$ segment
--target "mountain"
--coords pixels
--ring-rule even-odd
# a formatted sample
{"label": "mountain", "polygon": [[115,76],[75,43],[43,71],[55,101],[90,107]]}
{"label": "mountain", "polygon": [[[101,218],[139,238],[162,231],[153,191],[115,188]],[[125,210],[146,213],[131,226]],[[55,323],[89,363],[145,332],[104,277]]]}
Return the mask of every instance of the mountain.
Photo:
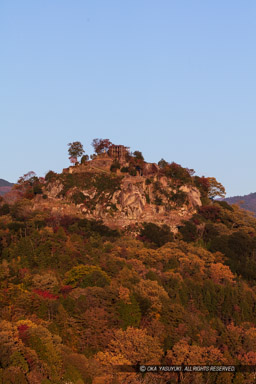
{"label": "mountain", "polygon": [[[209,184],[214,179],[195,176],[191,170],[174,163],[161,162],[154,164],[145,162],[141,156],[127,154],[119,145],[108,154],[102,153],[64,170],[58,174],[51,171],[42,179],[31,172],[20,179],[14,190],[0,201],[0,383],[110,384],[165,383],[253,383],[256,360],[255,355],[256,331],[255,313],[256,303],[256,218],[237,206],[230,206],[227,202],[210,199],[217,184]],[[214,371],[142,373],[138,370],[138,364],[145,365],[214,366]],[[218,372],[216,365],[247,365],[247,372]]]}
{"label": "mountain", "polygon": [[3,179],[0,179],[0,196],[2,196],[11,190],[11,189],[14,184],[7,181]]}
{"label": "mountain", "polygon": [[[190,217],[201,204],[199,189],[190,183],[192,179],[188,171],[177,164],[171,165],[169,170],[160,169],[156,164],[152,164],[141,161],[137,161],[132,164],[124,159],[118,159],[118,168],[113,171],[113,162],[117,161],[106,154],[100,154],[96,158],[81,165],[64,169],[61,175],[50,173],[46,175],[44,187],[44,199],[38,194],[35,205],[39,204],[41,209],[53,207],[54,211],[70,213],[72,211],[80,214],[89,219],[100,219],[107,225],[111,227],[125,227],[140,222],[151,222],[162,225],[167,224],[175,229],[182,220]],[[179,179],[171,179],[167,172],[180,173]]]}
{"label": "mountain", "polygon": [[237,204],[242,208],[251,211],[256,215],[256,193],[250,193],[250,194],[242,196],[236,196],[223,199],[230,204]]}

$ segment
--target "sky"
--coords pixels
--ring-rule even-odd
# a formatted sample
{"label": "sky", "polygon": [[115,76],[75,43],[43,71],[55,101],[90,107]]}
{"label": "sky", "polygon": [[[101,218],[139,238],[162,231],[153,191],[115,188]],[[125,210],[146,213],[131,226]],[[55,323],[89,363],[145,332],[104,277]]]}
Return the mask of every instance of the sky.
{"label": "sky", "polygon": [[141,150],[147,162],[157,162],[162,158],[170,162],[174,161],[185,167],[193,168],[198,175],[214,177],[225,186],[228,196],[245,194],[256,192],[255,157],[256,133],[256,22],[256,0],[122,0],[0,0],[0,178],[13,182],[29,171],[35,171],[38,176],[43,176],[50,170],[58,172],[69,165],[67,143],[75,141],[81,141],[87,154],[93,153],[91,143],[94,138],[108,138],[114,143],[129,146],[132,151]]}

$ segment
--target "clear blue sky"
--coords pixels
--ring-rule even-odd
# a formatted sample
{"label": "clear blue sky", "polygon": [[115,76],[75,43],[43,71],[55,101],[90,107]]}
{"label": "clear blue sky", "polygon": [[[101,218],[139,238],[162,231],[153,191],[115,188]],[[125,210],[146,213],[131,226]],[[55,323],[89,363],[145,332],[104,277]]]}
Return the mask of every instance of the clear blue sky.
{"label": "clear blue sky", "polygon": [[58,172],[68,165],[67,142],[81,140],[87,153],[93,152],[90,144],[93,138],[108,138],[116,144],[123,144],[142,151],[147,161],[158,162],[162,157],[193,169],[200,175],[214,176],[226,187],[227,195],[245,194],[256,191],[255,159],[256,131],[256,4],[255,0],[192,0],[6,0],[0,0],[0,120],[1,136],[0,159],[0,177],[12,181],[31,170],[42,176],[50,169]]}

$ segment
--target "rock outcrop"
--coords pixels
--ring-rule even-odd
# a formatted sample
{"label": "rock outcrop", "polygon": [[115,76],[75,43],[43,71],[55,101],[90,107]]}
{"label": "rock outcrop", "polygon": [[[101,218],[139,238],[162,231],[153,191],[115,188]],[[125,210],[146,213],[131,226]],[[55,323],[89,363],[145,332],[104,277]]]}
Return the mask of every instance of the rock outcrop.
{"label": "rock outcrop", "polygon": [[[94,172],[95,162],[89,166],[86,167],[87,172],[84,172],[85,167],[76,167],[72,172],[68,172],[68,177],[75,177],[75,174],[79,174],[80,185],[84,183],[84,187],[74,186],[63,193],[65,182],[63,178],[50,183],[45,188],[45,192],[48,197],[45,201],[39,198],[37,202],[49,207],[54,213],[58,212],[62,214],[77,214],[90,219],[101,219],[103,222],[111,227],[125,227],[132,224],[147,222],[152,222],[159,225],[166,224],[170,226],[174,232],[183,219],[189,219],[196,211],[197,207],[201,206],[200,193],[198,189],[192,185],[185,185],[177,186],[172,179],[161,175],[158,171],[158,166],[154,164],[148,164],[143,171],[147,175],[139,176],[132,176],[120,173],[116,174],[108,171]],[[104,181],[108,180],[111,185],[112,181],[116,187],[112,190],[104,189],[100,190],[96,181],[98,177],[102,177]],[[79,194],[80,202],[74,199]],[[92,181],[88,184],[88,179]]]}

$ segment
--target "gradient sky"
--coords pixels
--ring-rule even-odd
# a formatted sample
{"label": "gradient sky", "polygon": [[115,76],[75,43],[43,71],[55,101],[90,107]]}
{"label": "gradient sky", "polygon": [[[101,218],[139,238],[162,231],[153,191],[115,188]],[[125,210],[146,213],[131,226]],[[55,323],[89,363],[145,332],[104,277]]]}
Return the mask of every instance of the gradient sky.
{"label": "gradient sky", "polygon": [[200,0],[25,0],[0,0],[0,123],[1,135],[0,158],[0,178],[15,182],[18,177],[31,170],[42,176],[50,169],[58,172],[68,165],[67,142],[81,140],[87,153],[92,153],[91,142],[94,137],[109,138],[113,143],[129,145],[132,150],[141,150],[147,161],[157,162],[162,158],[194,169],[198,175],[213,176],[226,187],[227,195],[241,195],[256,191],[255,163],[256,129],[256,4],[255,0]]}

